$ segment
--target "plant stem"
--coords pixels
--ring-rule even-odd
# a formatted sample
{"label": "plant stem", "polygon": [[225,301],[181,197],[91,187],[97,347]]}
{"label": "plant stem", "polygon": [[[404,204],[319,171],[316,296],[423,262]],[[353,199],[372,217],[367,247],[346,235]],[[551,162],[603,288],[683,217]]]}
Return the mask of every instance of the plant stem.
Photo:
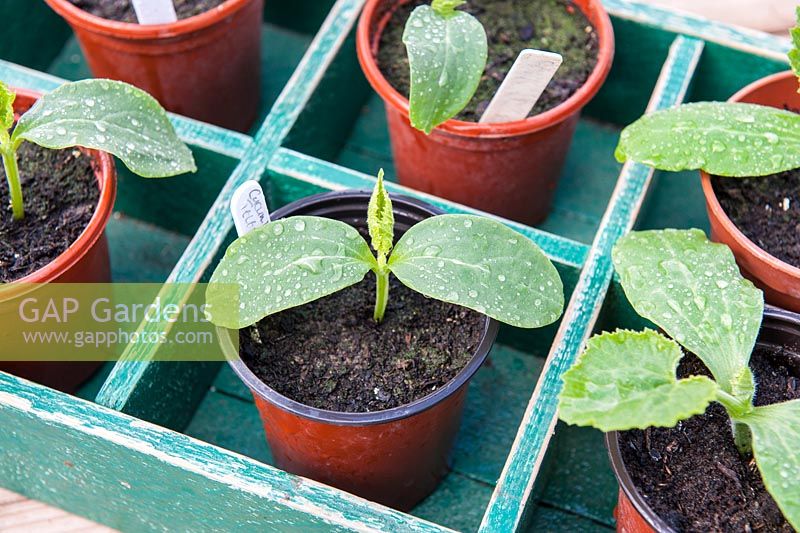
{"label": "plant stem", "polygon": [[746,424],[732,420],[731,423],[735,443],[739,452],[743,455],[752,453],[752,434],[750,429]]}
{"label": "plant stem", "polygon": [[20,221],[24,216],[24,209],[22,192],[16,151],[8,144],[0,150],[2,155],[3,163],[9,187],[13,218]]}
{"label": "plant stem", "polygon": [[748,401],[736,397],[720,389],[717,392],[717,399],[725,408],[731,420],[731,425],[735,443],[740,453],[744,455],[752,452],[752,435],[748,426],[741,422],[737,422],[735,418],[742,418],[752,411],[752,404]]}
{"label": "plant stem", "polygon": [[386,266],[386,261],[385,257],[382,253],[378,258],[378,268],[375,272],[376,276],[376,301],[374,311],[374,320],[379,323],[382,322],[388,302],[389,288],[389,270]]}

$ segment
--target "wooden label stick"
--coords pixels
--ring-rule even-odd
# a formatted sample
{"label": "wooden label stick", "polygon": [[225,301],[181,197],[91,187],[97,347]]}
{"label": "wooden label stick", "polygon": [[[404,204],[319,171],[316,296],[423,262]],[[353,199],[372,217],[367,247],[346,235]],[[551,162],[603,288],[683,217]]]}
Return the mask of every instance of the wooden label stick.
{"label": "wooden label stick", "polygon": [[521,52],[481,118],[479,123],[496,123],[516,121],[526,119],[562,62],[562,55],[539,50],[528,49]]}
{"label": "wooden label stick", "polygon": [[159,24],[172,23],[177,21],[177,17],[173,2],[172,0],[132,0],[133,6],[136,13],[138,22],[142,25],[155,25]]}

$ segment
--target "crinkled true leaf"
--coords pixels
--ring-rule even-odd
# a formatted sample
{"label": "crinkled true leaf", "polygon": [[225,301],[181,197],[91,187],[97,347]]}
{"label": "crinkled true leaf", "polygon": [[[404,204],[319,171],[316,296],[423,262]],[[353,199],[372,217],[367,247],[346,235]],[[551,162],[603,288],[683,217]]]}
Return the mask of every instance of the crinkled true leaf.
{"label": "crinkled true leaf", "polygon": [[[793,45],[788,54],[793,71],[796,76],[800,77],[800,6],[798,6],[796,10],[798,24],[795,27],[791,29],[791,34]],[[799,88],[797,92],[800,92]]]}
{"label": "crinkled true leaf", "polygon": [[403,38],[409,57],[411,82],[410,93],[410,122],[416,128],[429,134],[435,127],[458,114],[469,102],[477,89],[486,65],[488,50],[486,34],[480,22],[466,12],[456,11],[446,16],[440,15],[429,5],[421,5],[415,9],[406,23]]}
{"label": "crinkled true leaf", "polygon": [[760,327],[763,311],[763,295],[753,284],[742,277],[731,252],[726,246],[710,242],[702,231],[694,229],[633,232],[619,240],[613,251],[613,261],[628,299],[639,314],[658,325],[671,337],[702,359],[723,389],[741,398],[752,396],[753,386],[748,364]]}
{"label": "crinkled true leaf", "polygon": [[16,143],[24,139],[51,149],[79,146],[106,151],[118,157],[131,171],[144,177],[166,177],[197,170],[190,150],[177,136],[164,110],[153,97],[141,90],[122,82],[107,80],[85,80],[65,84],[40,98],[34,106],[20,118],[13,134]]}
{"label": "crinkled true leaf", "polygon": [[742,419],[751,429],[753,441],[753,451],[766,488],[777,503],[788,522],[796,529],[800,530],[800,454],[797,447],[800,442],[800,400],[757,407],[746,417]]}
{"label": "crinkled true leaf", "polygon": [[703,102],[683,105],[644,116],[623,130],[615,155],[620,162],[635,161],[663,170],[674,171],[702,169],[714,175],[736,177],[751,177],[768,175],[800,167],[800,115],[790,111],[752,104],[736,103]]}
{"label": "crinkled true leaf", "polygon": [[0,128],[7,131],[12,127],[14,120],[14,113],[13,104],[17,95],[5,84],[0,81]]}
{"label": "crinkled true leaf", "polygon": [[[253,324],[268,315],[313,301],[361,281],[374,264],[375,260],[367,243],[354,228],[343,222],[326,218],[298,216],[272,222],[258,228],[233,242],[212,276],[206,294],[214,324],[233,329],[240,329]],[[230,292],[238,286],[238,293],[235,298]]]}
{"label": "crinkled true leaf", "polygon": [[463,215],[443,215],[424,220],[408,230],[398,242],[389,261],[389,268],[401,282],[424,295],[470,308],[511,325],[528,328],[539,327],[555,322],[562,312],[564,300],[562,283],[554,266],[534,243],[500,223],[483,217]]}
{"label": "crinkled true leaf", "polygon": [[694,376],[684,379],[676,379],[676,369],[683,354],[678,344],[651,330],[635,332],[621,330],[614,333],[605,333],[590,339],[577,364],[563,375],[564,387],[560,396],[559,414],[561,419],[571,424],[594,427],[606,432],[610,431],[652,427],[672,427],[679,421],[704,412],[716,395],[717,385],[705,376]]}
{"label": "crinkled true leaf", "polygon": [[384,172],[382,168],[378,175],[378,179],[371,196],[368,206],[368,226],[373,248],[379,253],[387,257],[393,245],[394,227],[394,217],[391,200],[384,186],[383,180]]}
{"label": "crinkled true leaf", "polygon": [[445,16],[453,14],[455,8],[466,3],[466,0],[433,0],[431,7],[439,14]]}

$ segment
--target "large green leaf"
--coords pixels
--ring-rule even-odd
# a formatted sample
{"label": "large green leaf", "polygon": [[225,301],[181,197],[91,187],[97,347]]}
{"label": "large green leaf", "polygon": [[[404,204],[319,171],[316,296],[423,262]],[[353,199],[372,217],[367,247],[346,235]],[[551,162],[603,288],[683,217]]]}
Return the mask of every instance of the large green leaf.
{"label": "large green leaf", "polygon": [[800,76],[800,5],[796,9],[796,14],[798,23],[795,27],[791,29],[791,34],[793,46],[792,47],[788,54],[793,71],[796,76]]}
{"label": "large green leaf", "polygon": [[368,206],[368,228],[372,243],[372,247],[381,255],[387,257],[393,245],[394,227],[394,217],[391,200],[388,193],[385,188],[383,182],[384,172],[382,168],[379,172],[377,181],[372,193]]}
{"label": "large green leaf", "polygon": [[14,110],[13,106],[16,96],[5,83],[0,82],[0,128],[7,131],[11,128],[14,122]]}
{"label": "large green leaf", "polygon": [[85,80],[65,84],[40,98],[34,106],[20,118],[13,134],[15,143],[27,140],[47,148],[56,149],[79,146],[106,151],[118,157],[131,171],[144,177],[167,177],[197,170],[190,150],[177,136],[164,110],[153,97],[141,90],[122,82],[107,80]]}
{"label": "large green leaf", "polygon": [[455,116],[468,104],[478,87],[486,65],[488,50],[486,34],[480,22],[465,12],[452,10],[452,5],[458,2],[446,2],[440,9],[444,15],[427,5],[421,5],[414,10],[406,23],[403,38],[409,57],[411,82],[410,95],[410,121],[414,127],[428,134],[438,125]]}
{"label": "large green leaf", "polygon": [[529,328],[544,326],[557,320],[563,310],[564,300],[562,283],[554,266],[534,243],[500,223],[483,217],[463,215],[442,215],[422,221],[407,231],[397,244],[389,261],[389,268],[402,283],[427,296],[467,307],[514,326]]}
{"label": "large green leaf", "polygon": [[785,110],[751,104],[737,103],[702,102],[683,105],[644,116],[623,130],[615,155],[620,162],[635,161],[663,170],[674,171],[701,169],[715,175],[735,177],[751,177],[768,175],[800,167],[800,115]]}
{"label": "large green leaf", "polygon": [[637,312],[662,328],[671,337],[702,359],[724,391],[749,399],[754,389],[748,364],[760,327],[763,311],[763,294],[741,275],[731,252],[725,245],[711,243],[701,230],[668,230],[633,232],[619,240],[613,251],[612,257],[626,295]]}
{"label": "large green leaf", "polygon": [[560,396],[559,412],[561,419],[571,424],[594,427],[603,431],[626,430],[636,428],[642,429],[653,426],[672,427],[679,421],[704,412],[716,395],[717,384],[703,375],[678,380],[675,372],[682,355],[679,345],[654,331],[634,332],[621,330],[614,333],[605,333],[590,339],[577,364],[563,375],[564,387]]}
{"label": "large green leaf", "polygon": [[751,429],[753,440],[753,451],[766,488],[776,501],[784,516],[794,528],[800,530],[800,453],[797,448],[800,441],[800,400],[764,406],[756,407],[750,415],[742,419]]}
{"label": "large green leaf", "polygon": [[212,276],[207,292],[207,301],[214,324],[233,329],[244,328],[271,314],[307,303],[338,291],[362,280],[367,273],[376,263],[367,243],[354,228],[345,223],[327,218],[299,216],[275,221],[256,229],[232,243]]}

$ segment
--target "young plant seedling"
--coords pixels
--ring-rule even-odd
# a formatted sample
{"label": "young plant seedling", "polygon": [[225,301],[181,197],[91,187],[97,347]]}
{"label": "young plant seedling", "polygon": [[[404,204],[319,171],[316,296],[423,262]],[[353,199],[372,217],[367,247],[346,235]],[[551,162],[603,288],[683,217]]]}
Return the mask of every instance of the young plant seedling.
{"label": "young plant seedling", "polygon": [[87,80],[65,84],[43,96],[15,122],[13,105],[16,94],[0,81],[0,150],[9,187],[13,217],[18,220],[24,218],[24,205],[17,158],[17,151],[24,140],[50,149],[59,149],[78,146],[105,151],[117,156],[133,172],[143,177],[167,177],[197,170],[190,150],[177,136],[166,114],[157,101],[145,92],[122,82],[107,80]]}
{"label": "young plant seedling", "polygon": [[369,234],[372,248],[354,227],[338,220],[309,216],[295,216],[268,223],[251,231],[231,244],[212,276],[206,298],[216,325],[232,329],[245,328],[274,313],[311,302],[360,282],[368,272],[373,271],[377,281],[373,317],[378,323],[383,320],[389,299],[389,275],[394,274],[404,285],[429,297],[467,307],[514,326],[532,328],[550,324],[560,316],[564,302],[562,283],[554,266],[534,243],[498,222],[483,217],[463,215],[442,215],[429,218],[414,225],[394,244],[394,218],[391,199],[385,189],[381,170],[367,209]]}
{"label": "young plant seedling", "polygon": [[[756,407],[753,403],[756,386],[749,362],[760,328],[764,308],[762,292],[741,276],[731,251],[725,245],[710,243],[701,230],[661,230],[632,233],[620,240],[613,250],[612,258],[626,296],[638,314],[659,326],[671,339],[651,330],[640,332],[621,330],[592,337],[575,366],[563,375],[564,387],[560,397],[559,418],[571,424],[594,427],[607,432],[654,427],[673,427],[680,421],[704,412],[711,402],[721,403],[730,417],[733,438],[742,453],[753,453],[766,487],[791,525],[800,527],[800,450],[800,400]],[[676,368],[683,355],[681,346],[699,357],[714,377],[697,376],[676,379]]]}
{"label": "young plant seedling", "polygon": [[[619,162],[634,161],[663,170],[676,171],[701,169],[713,175],[729,177],[760,177],[786,171],[800,167],[800,115],[791,111],[747,103],[702,102],[683,105],[644,116],[623,130],[616,153]],[[800,75],[800,25],[792,30],[794,46],[789,55],[795,74]]]}

